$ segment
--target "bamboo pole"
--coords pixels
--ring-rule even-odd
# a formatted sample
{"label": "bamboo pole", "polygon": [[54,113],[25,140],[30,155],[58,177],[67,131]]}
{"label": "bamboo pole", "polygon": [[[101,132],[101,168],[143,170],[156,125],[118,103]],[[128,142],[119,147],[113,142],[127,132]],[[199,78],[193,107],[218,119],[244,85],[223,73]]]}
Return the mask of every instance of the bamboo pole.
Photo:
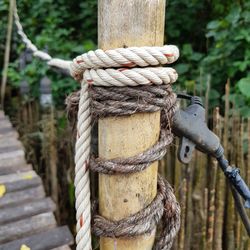
{"label": "bamboo pole", "polygon": [[[118,0],[114,1],[108,0],[98,0],[98,39],[99,47],[103,49],[108,49],[129,46],[159,46],[163,45],[164,31],[165,7],[165,0],[153,0],[149,1],[139,0]],[[157,192],[157,173],[158,163],[154,162],[147,170],[138,173],[127,175],[99,175],[99,213],[109,219],[116,220],[124,218],[139,211],[146,206],[151,203]],[[117,157],[127,157],[135,155],[143,151],[151,146],[158,140],[160,128],[160,112],[154,113],[145,113],[122,117],[116,117],[100,119],[98,131],[99,135],[99,156],[106,159],[111,159]],[[101,238],[100,243],[101,250],[117,249],[122,250],[137,250],[141,249],[148,250],[152,249],[153,244],[155,237],[155,231],[150,235],[145,235],[131,239],[125,239]]]}
{"label": "bamboo pole", "polygon": [[186,211],[187,193],[187,181],[184,177],[181,189],[181,204],[182,212],[181,221],[181,225],[180,229],[178,246],[174,249],[184,250],[185,248],[185,227],[186,215],[187,211]]}
{"label": "bamboo pole", "polygon": [[[223,229],[224,219],[225,205],[224,207],[225,199],[225,177],[223,172],[219,169],[217,172],[216,188],[215,199],[215,212],[214,233],[214,240],[213,249],[216,250],[222,250],[222,243]],[[219,115],[219,125],[217,133],[217,134],[220,139],[222,135],[222,130],[223,126],[221,117]]]}
{"label": "bamboo pole", "polygon": [[[216,181],[218,165],[218,161],[214,158],[210,158],[211,164],[210,174],[209,193],[208,209],[207,236],[207,250],[211,250],[213,249],[214,235],[215,213],[215,209]],[[220,120],[219,109],[218,107],[214,109],[213,116],[213,129],[214,133],[218,135],[220,138]]]}
{"label": "bamboo pole", "polygon": [[9,63],[10,54],[11,42],[12,29],[13,23],[13,16],[14,4],[15,4],[14,0],[10,0],[9,3],[9,10],[8,19],[7,32],[5,48],[4,61],[4,66],[2,74],[1,89],[1,105],[3,110],[4,104],[5,92],[7,80],[7,74]]}
{"label": "bamboo pole", "polygon": [[[226,237],[226,249],[228,250],[232,250],[236,249],[235,246],[235,221],[236,223],[235,214],[235,210],[233,198],[230,189],[228,181],[227,183],[227,192],[226,215],[226,220],[225,218],[226,223],[225,227]],[[238,131],[237,121],[238,117],[238,115],[234,114],[231,118],[232,122],[232,126],[231,129],[232,133],[231,144],[229,148],[231,150],[227,153],[230,153],[230,162],[232,165],[236,165],[236,160],[237,156],[235,150],[236,152],[237,144],[237,139],[234,133],[234,131]]]}

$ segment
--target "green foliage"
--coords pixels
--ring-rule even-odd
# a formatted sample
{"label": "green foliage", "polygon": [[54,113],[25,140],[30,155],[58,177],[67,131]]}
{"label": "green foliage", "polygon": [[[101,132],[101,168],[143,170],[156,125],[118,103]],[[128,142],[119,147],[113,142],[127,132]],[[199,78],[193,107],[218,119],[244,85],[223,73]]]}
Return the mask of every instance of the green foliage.
{"label": "green foliage", "polygon": [[222,104],[225,83],[230,77],[232,87],[230,99],[233,106],[239,110],[243,116],[249,116],[250,110],[249,90],[250,49],[249,45],[250,41],[250,35],[249,31],[250,23],[250,5],[249,1],[232,1],[226,0],[222,1],[214,0],[210,1],[206,0],[199,1],[173,0],[168,2],[167,11],[167,20],[166,24],[167,30],[167,42],[178,44],[181,52],[181,56],[176,66],[179,76],[179,82],[183,88],[190,92],[195,91],[204,95],[207,88],[207,76],[211,74],[211,89],[209,93],[210,107],[217,105]]}
{"label": "green foliage", "polygon": [[[250,37],[249,29],[250,25],[250,3],[246,1],[245,3],[239,4],[232,4],[227,14],[222,18],[214,20],[208,23],[206,36],[210,44],[208,54],[202,63],[207,71],[213,73],[213,87],[219,91],[223,91],[223,79],[225,83],[227,78],[230,78],[232,83],[234,100],[238,96],[237,101],[233,101],[232,100],[233,105],[241,111],[242,115],[246,115],[250,113],[250,85],[249,77],[250,71],[250,47],[249,49]],[[246,112],[247,108],[249,111]]]}
{"label": "green foliage", "polygon": [[[28,0],[17,0],[19,14],[21,22],[25,31],[33,43],[40,49],[47,49],[48,53],[54,57],[70,60],[77,55],[96,48],[97,32],[97,1],[93,0],[79,1],[72,1],[60,0],[56,1],[50,0],[40,0],[36,1]],[[9,83],[14,87],[18,87],[21,80],[25,78],[28,82],[31,88],[31,95],[35,97],[39,97],[39,83],[44,74],[48,75],[52,82],[52,86],[53,96],[56,104],[63,107],[65,96],[74,90],[80,85],[72,79],[56,73],[47,67],[46,63],[40,61],[34,58],[32,62],[28,63],[24,70],[20,70],[19,65],[19,54],[24,51],[25,47],[20,40],[14,29],[10,68],[8,74]],[[0,22],[1,27],[5,28],[7,22],[8,6],[8,0],[0,1],[0,15],[4,17]],[[0,44],[4,44],[5,36],[6,32],[1,32],[0,37]],[[1,45],[0,55],[2,60],[5,47]],[[2,65],[2,61],[0,61],[0,66]]]}
{"label": "green foliage", "polygon": [[[210,107],[217,105],[223,106],[224,85],[229,77],[232,85],[230,99],[233,106],[239,109],[243,115],[249,115],[249,87],[250,49],[249,45],[250,41],[250,3],[246,0],[237,1],[225,0],[167,0],[165,39],[167,43],[176,44],[180,47],[181,57],[175,66],[180,76],[177,87],[204,96],[208,86],[208,76],[211,76],[211,88],[209,92]],[[97,0],[73,1],[60,0],[56,1],[50,0],[18,0],[19,15],[25,31],[37,47],[41,49],[47,49],[51,56],[66,59],[72,59],[77,55],[96,48],[97,40]],[[19,71],[18,57],[24,46],[15,32],[13,39],[11,58],[11,66],[9,72],[9,81],[13,86],[18,87],[20,80],[25,77],[30,85],[34,96],[38,97],[39,80],[46,73],[53,82],[53,94],[57,105],[63,105],[63,101],[66,95],[78,87],[77,83],[71,79],[54,72],[43,63],[34,60],[23,70]],[[0,34],[0,56],[2,61],[3,55],[8,9],[8,0],[1,0],[0,5],[0,23],[2,30]]]}

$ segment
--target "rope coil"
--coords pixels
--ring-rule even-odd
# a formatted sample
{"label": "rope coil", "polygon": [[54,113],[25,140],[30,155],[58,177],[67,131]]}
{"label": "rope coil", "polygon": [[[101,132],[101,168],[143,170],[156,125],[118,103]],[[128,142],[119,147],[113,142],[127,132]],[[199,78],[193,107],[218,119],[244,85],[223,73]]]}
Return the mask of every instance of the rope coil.
{"label": "rope coil", "polygon": [[150,233],[153,231],[163,217],[164,217],[164,221],[162,227],[161,236],[156,242],[153,249],[156,250],[166,250],[171,248],[173,241],[173,239],[178,232],[179,231],[180,223],[179,217],[180,213],[180,208],[173,193],[173,190],[169,183],[162,178],[163,177],[158,176],[158,192],[156,196],[152,202],[146,207],[137,213],[127,218],[117,221],[110,221],[99,215],[93,215],[93,231],[97,236],[101,236],[114,238],[125,237],[132,237]]}
{"label": "rope coil", "polygon": [[[162,159],[166,152],[166,147],[172,142],[173,136],[171,132],[171,119],[178,106],[176,102],[176,96],[172,91],[170,83],[176,81],[177,74],[173,73],[174,76],[171,82],[169,79],[161,82],[160,85],[151,85],[151,82],[147,85],[138,81],[134,85],[126,87],[121,81],[115,86],[110,86],[110,80],[108,88],[105,80],[97,81],[94,77],[90,79],[89,74],[89,70],[84,70],[82,79],[82,84],[88,87],[88,100],[91,114],[93,119],[110,116],[129,115],[140,112],[153,112],[161,110],[161,133],[159,141],[149,149],[136,156],[123,159],[115,159],[107,161],[99,158],[89,157],[87,159],[90,169],[105,174],[128,174],[144,170],[153,162]],[[99,215],[94,215],[92,224],[93,231],[97,236],[112,237],[130,237],[151,232],[162,218],[166,219],[160,239],[155,245],[154,249],[161,250],[166,250],[171,248],[174,238],[180,227],[180,208],[171,189],[164,189],[167,193],[171,193],[171,202],[176,205],[171,209],[173,216],[170,217],[165,214],[169,212],[169,205],[165,206],[166,202],[157,203],[157,208],[156,210],[154,201],[145,209],[133,216],[117,222],[111,221],[104,218]],[[79,97],[79,93],[68,98],[68,103],[73,103],[77,105]],[[144,74],[149,68],[135,68],[141,70]],[[76,190],[80,190],[83,188],[78,186],[76,180]],[[154,68],[157,71],[170,68],[159,68]],[[94,75],[99,69],[91,69]],[[78,130],[79,141],[81,136]],[[86,169],[86,174],[88,174],[89,169]],[[140,221],[138,217],[143,217]],[[124,71],[131,70],[126,68]],[[101,69],[104,72],[110,69],[105,70]],[[151,210],[150,214],[146,213]],[[79,109],[82,107],[80,103]],[[78,117],[80,112],[82,111],[78,111]],[[159,211],[166,211],[164,213]]]}

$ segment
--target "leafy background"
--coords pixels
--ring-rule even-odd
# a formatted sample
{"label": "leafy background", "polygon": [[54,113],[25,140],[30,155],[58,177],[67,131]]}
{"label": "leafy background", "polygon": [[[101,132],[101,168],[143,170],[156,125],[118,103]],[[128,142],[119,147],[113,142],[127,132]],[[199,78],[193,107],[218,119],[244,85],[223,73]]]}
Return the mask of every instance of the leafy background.
{"label": "leafy background", "polygon": [[[178,44],[182,55],[176,65],[179,75],[178,88],[191,92],[195,90],[204,95],[208,84],[207,78],[211,79],[209,95],[211,109],[212,107],[223,104],[224,86],[229,77],[232,86],[230,98],[231,104],[240,111],[243,116],[250,116],[250,75],[249,71],[250,61],[250,34],[249,30],[250,24],[250,1],[214,0],[172,0],[167,2],[165,43]],[[83,52],[96,48],[97,40],[97,0],[74,1],[60,0],[56,1],[50,0],[18,0],[18,6],[19,12],[24,29],[39,49],[47,49],[52,56],[66,59],[70,59]],[[34,95],[38,95],[38,82],[45,73],[50,77],[53,83],[53,94],[57,105],[62,106],[65,96],[78,86],[72,79],[57,74],[48,69],[46,65],[34,60],[20,73],[18,57],[25,48],[14,31],[12,43],[11,64],[9,71],[9,83],[16,87],[24,76],[32,87]],[[2,63],[7,22],[8,0],[0,0],[0,13],[1,17],[0,24],[2,31],[0,35],[0,65],[2,69]]]}

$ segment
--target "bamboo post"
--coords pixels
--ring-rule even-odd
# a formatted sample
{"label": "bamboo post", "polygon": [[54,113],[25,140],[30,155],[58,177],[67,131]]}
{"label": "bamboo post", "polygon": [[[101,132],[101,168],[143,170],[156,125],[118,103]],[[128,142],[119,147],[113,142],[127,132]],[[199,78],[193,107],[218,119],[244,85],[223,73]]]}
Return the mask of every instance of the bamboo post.
{"label": "bamboo post", "polygon": [[14,4],[15,4],[14,0],[10,0],[9,3],[9,10],[8,19],[7,32],[5,48],[4,61],[4,66],[2,74],[1,87],[1,106],[3,110],[4,104],[5,92],[7,80],[7,74],[9,63],[10,54],[11,42],[12,29],[13,23],[13,16]]}
{"label": "bamboo post", "polygon": [[[225,207],[224,205],[225,201],[225,177],[223,172],[219,169],[217,172],[216,182],[215,203],[215,212],[214,217],[215,215],[214,228],[214,236],[213,249],[216,250],[222,250],[222,243],[224,219]],[[219,138],[221,138],[223,129],[223,120],[219,114],[218,128],[215,131]]]}
{"label": "bamboo post", "polygon": [[[108,49],[129,46],[159,46],[163,45],[164,33],[165,7],[165,0],[152,0],[148,1],[140,0],[118,0],[114,1],[108,0],[98,0],[98,42],[101,49]],[[157,192],[157,173],[158,163],[154,162],[147,170],[138,173],[126,175],[99,175],[99,211],[101,215],[112,220],[119,220],[135,213],[151,203]],[[110,159],[118,157],[127,157],[135,155],[143,151],[151,146],[158,140],[160,128],[160,112],[154,113],[145,113],[128,116],[116,117],[100,119],[98,131],[99,156],[106,159]],[[119,249],[120,250],[137,250],[141,249],[148,250],[152,249],[153,244],[155,237],[155,231],[150,235],[145,235],[131,239],[125,239],[101,238],[100,243],[101,250]]]}
{"label": "bamboo post", "polygon": [[[214,238],[214,234],[215,214],[215,205],[216,185],[216,181],[218,166],[218,162],[215,158],[211,158],[209,162],[211,167],[209,170],[210,171],[209,184],[209,194],[208,207],[208,211],[207,232],[207,250],[211,249],[212,250],[213,249],[213,245],[216,235]],[[213,129],[214,133],[220,137],[220,118],[219,109],[218,107],[214,109],[213,116]]]}

